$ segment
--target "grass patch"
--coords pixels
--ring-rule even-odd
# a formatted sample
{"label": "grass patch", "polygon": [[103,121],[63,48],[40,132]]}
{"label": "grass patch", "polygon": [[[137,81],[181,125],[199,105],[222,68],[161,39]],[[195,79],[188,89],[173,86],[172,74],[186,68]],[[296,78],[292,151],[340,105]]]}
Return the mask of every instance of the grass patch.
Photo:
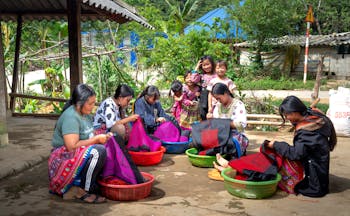
{"label": "grass patch", "polygon": [[[253,80],[244,78],[239,78],[234,80],[235,84],[237,85],[240,90],[270,90],[268,89],[277,90],[312,90],[314,86],[315,81],[313,80],[309,80],[304,84],[302,80],[298,80],[290,78],[288,79],[282,78],[278,80],[271,79],[270,77],[266,77],[257,80]],[[325,85],[327,84],[327,80],[321,80],[321,85]]]}

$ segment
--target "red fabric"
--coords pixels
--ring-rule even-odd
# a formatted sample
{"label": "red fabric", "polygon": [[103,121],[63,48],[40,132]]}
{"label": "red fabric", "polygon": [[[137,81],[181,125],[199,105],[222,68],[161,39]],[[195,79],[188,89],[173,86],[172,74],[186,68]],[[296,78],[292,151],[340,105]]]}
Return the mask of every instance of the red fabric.
{"label": "red fabric", "polygon": [[244,170],[251,170],[263,173],[266,170],[271,166],[271,163],[269,159],[263,154],[259,152],[260,153],[251,154],[246,156],[242,156],[241,158],[235,160],[231,160],[229,163],[229,165],[239,173],[243,173]]}
{"label": "red fabric", "polygon": [[242,157],[238,159],[229,161],[229,166],[230,166],[237,171],[236,177],[235,178],[240,180],[244,180],[248,178],[250,176],[245,175],[246,171],[251,171],[261,173],[266,173],[273,166],[277,166],[278,170],[282,165],[282,156],[281,156],[275,152],[275,150],[265,147],[262,145],[259,153],[252,154],[245,156]]}
{"label": "red fabric", "polygon": [[107,184],[118,185],[129,185],[128,183],[116,177],[112,176],[108,176],[108,177],[103,178],[101,181]]}
{"label": "red fabric", "polygon": [[203,130],[201,134],[202,144],[202,148],[204,148],[204,150],[210,149],[215,147],[219,146],[218,135],[218,130],[217,128],[215,129],[211,129]]}
{"label": "red fabric", "polygon": [[206,155],[206,151],[204,150],[199,152],[198,151],[198,155]]}
{"label": "red fabric", "polygon": [[247,179],[249,177],[245,175],[240,173],[237,173],[235,177],[235,179],[239,180],[243,180],[243,181]]}

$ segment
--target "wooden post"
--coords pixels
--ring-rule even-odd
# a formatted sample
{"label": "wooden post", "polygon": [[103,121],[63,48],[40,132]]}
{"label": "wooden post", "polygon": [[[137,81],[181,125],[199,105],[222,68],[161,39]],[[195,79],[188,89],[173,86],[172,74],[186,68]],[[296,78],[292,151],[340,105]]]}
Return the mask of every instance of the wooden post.
{"label": "wooden post", "polygon": [[70,88],[72,93],[75,87],[79,84],[83,82],[82,69],[82,59],[81,36],[81,25],[80,21],[81,13],[81,0],[67,0],[68,15],[68,19],[69,49],[70,71]]}
{"label": "wooden post", "polygon": [[[17,19],[17,26],[16,37],[15,54],[13,71],[13,75],[12,84],[11,93],[17,93],[18,75],[18,67],[20,51],[21,36],[22,30],[22,17],[20,14]],[[15,106],[15,97],[12,97],[11,95],[10,106],[11,112],[13,113]]]}
{"label": "wooden post", "polygon": [[312,96],[311,94],[312,100],[313,102],[317,100],[318,100],[320,84],[321,84],[321,78],[323,70],[323,68],[324,56],[320,56],[320,59],[318,63],[317,70],[316,78],[313,91]]}
{"label": "wooden post", "polygon": [[102,86],[102,82],[101,75],[102,67],[101,62],[100,55],[97,55],[98,61],[98,78],[99,94],[99,101],[101,102],[103,101]]}
{"label": "wooden post", "polygon": [[4,52],[2,38],[1,21],[0,23],[0,84],[1,82],[0,89],[0,146],[8,144],[7,120],[6,117],[7,117],[6,113],[7,107],[7,99],[6,101],[7,95],[7,90],[5,68],[4,56]]}
{"label": "wooden post", "polygon": [[[8,97],[7,84],[6,79],[5,62],[4,51],[2,37],[2,33],[1,20],[0,23],[0,85],[4,86],[4,90],[3,88],[4,93],[5,103],[6,109],[8,109]],[[3,80],[2,78],[1,76],[3,76]],[[1,93],[0,96],[1,98]]]}

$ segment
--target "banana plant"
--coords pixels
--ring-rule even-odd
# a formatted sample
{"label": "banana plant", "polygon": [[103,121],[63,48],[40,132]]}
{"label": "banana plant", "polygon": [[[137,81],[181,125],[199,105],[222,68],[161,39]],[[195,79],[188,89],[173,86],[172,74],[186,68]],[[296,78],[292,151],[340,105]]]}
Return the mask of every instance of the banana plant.
{"label": "banana plant", "polygon": [[186,0],[185,3],[182,3],[182,1],[166,0],[165,0],[168,5],[169,6],[171,11],[170,16],[174,18],[178,29],[178,33],[182,35],[184,34],[184,30],[187,23],[185,20],[186,18],[187,17],[198,8],[199,1],[197,0]]}

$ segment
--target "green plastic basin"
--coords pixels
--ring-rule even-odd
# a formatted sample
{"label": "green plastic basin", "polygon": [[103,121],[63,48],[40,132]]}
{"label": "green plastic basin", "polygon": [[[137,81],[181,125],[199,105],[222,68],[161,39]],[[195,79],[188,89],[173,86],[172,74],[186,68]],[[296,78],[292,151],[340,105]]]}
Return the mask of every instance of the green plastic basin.
{"label": "green plastic basin", "polygon": [[200,155],[198,155],[198,150],[195,148],[189,148],[191,149],[187,149],[186,152],[185,152],[189,159],[189,160],[193,166],[201,167],[206,168],[214,167],[213,166],[213,161],[216,161],[216,156]]}
{"label": "green plastic basin", "polygon": [[276,192],[278,183],[281,179],[281,175],[277,173],[277,176],[275,180],[265,181],[248,181],[238,180],[234,178],[237,172],[230,167],[227,168],[220,172],[224,179],[224,185],[227,191],[232,195],[243,198],[254,199],[259,199],[266,198],[271,196]]}

